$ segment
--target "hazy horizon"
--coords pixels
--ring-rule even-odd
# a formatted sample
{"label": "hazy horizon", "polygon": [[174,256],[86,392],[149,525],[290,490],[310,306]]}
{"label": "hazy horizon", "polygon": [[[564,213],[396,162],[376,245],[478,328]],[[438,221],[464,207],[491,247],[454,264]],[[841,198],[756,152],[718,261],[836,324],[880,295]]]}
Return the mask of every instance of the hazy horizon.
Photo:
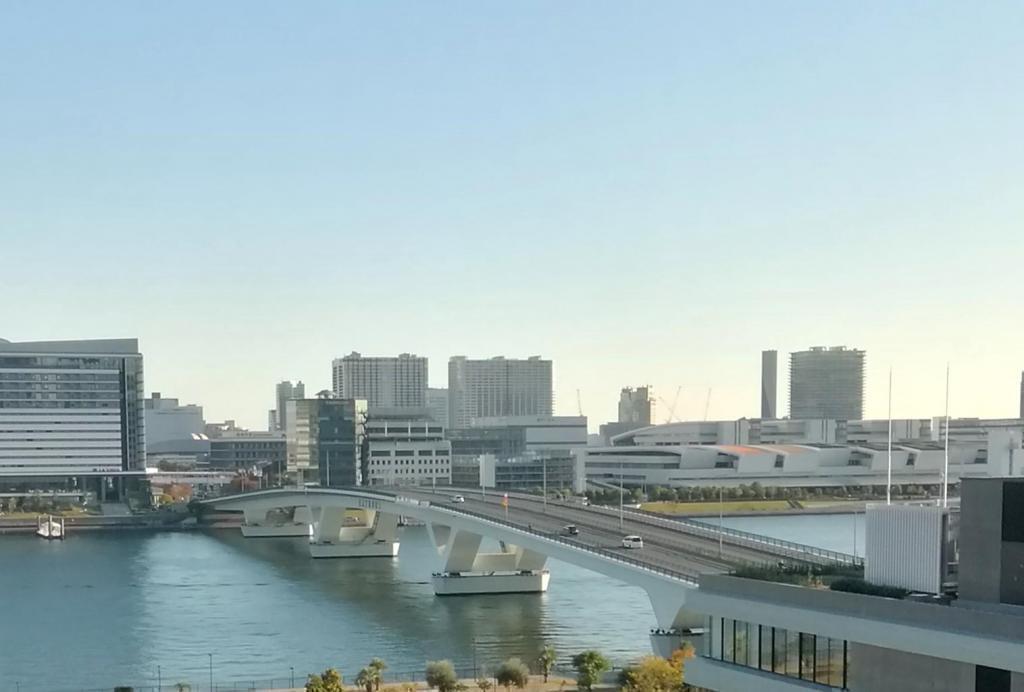
{"label": "hazy horizon", "polygon": [[679,419],[702,419],[709,386],[711,420],[760,414],[760,351],[779,350],[779,412],[787,413],[788,352],[818,345],[866,350],[866,417],[885,417],[887,371],[894,368],[894,418],[942,415],[947,361],[952,367],[951,415],[1014,418],[1024,360],[1021,319],[1024,195],[1024,96],[1016,84],[1024,66],[1024,6],[1014,3],[701,4],[592,2],[428,5],[414,2],[267,4],[232,2],[175,5],[18,3],[0,9],[0,237],[3,249],[0,337],[14,341],[138,337],[145,360],[145,390],[204,406],[206,417],[264,429],[276,381],[302,379],[310,392],[330,388],[330,360],[355,350],[369,356],[413,352],[430,358],[430,386],[447,386],[448,356],[543,356],[554,361],[556,414],[575,415],[578,389],[591,429],[615,417],[620,387],[649,384],[670,403],[680,385]]}

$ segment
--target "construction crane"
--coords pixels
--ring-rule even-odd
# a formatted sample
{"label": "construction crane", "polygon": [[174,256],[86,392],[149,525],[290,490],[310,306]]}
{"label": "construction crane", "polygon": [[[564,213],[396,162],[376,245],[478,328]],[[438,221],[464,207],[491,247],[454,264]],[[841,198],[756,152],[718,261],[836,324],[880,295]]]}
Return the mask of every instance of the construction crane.
{"label": "construction crane", "polygon": [[582,411],[581,396],[579,387],[578,389],[577,387],[576,394],[577,402],[578,414],[581,418],[584,415]]}
{"label": "construction crane", "polygon": [[677,390],[673,402],[671,405],[664,399],[660,397],[659,398],[666,406],[668,411],[668,415],[665,420],[666,424],[671,422],[675,416],[675,411],[678,404],[679,398],[681,391],[681,385],[677,387]]}
{"label": "construction crane", "polygon": [[708,417],[712,391],[710,386],[708,389],[705,407],[704,414],[704,421],[707,421]]}

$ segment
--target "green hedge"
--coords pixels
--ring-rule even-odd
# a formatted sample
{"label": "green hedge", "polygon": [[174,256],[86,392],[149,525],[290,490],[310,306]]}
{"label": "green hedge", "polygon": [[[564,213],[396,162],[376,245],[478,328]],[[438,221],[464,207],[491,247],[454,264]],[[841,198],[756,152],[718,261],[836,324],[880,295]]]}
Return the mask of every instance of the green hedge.
{"label": "green hedge", "polygon": [[830,589],[836,591],[846,592],[877,596],[900,599],[904,598],[909,594],[908,590],[899,587],[895,587],[873,584],[862,579],[848,578],[842,578],[834,581],[830,584]]}

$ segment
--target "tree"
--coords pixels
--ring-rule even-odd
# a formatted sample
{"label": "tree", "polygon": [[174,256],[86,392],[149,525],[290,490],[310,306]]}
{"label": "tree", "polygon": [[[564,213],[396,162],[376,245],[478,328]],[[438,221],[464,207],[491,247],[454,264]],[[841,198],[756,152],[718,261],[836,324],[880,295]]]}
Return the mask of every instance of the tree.
{"label": "tree", "polygon": [[529,679],[529,667],[518,658],[510,658],[500,664],[495,672],[495,677],[498,683],[504,686],[507,690],[513,685],[520,689],[524,688],[528,683]]}
{"label": "tree", "polygon": [[556,650],[551,646],[545,646],[538,659],[538,663],[545,683],[547,682],[550,673],[556,661]]}
{"label": "tree", "polygon": [[429,687],[435,688],[440,692],[455,692],[458,683],[458,679],[451,661],[445,660],[428,662],[426,667],[425,676],[426,681]]}
{"label": "tree", "polygon": [[681,676],[684,672],[684,665],[686,660],[695,657],[695,647],[689,642],[683,642],[681,646],[673,652],[669,660],[673,667],[679,671]]}
{"label": "tree", "polygon": [[492,685],[490,679],[486,678],[481,678],[476,681],[476,686],[479,688],[480,692],[487,692],[491,689]]}
{"label": "tree", "polygon": [[682,672],[674,667],[670,661],[654,655],[644,656],[640,661],[625,672],[625,687],[634,692],[678,692],[682,690],[683,679]]}
{"label": "tree", "polygon": [[380,690],[380,687],[383,681],[383,673],[388,667],[385,661],[378,657],[373,657],[367,667],[374,672],[374,690]]}
{"label": "tree", "polygon": [[610,663],[606,657],[596,650],[587,650],[573,657],[572,666],[577,672],[577,681],[579,688],[588,691],[592,689],[593,685],[599,682],[602,675],[610,669]]}
{"label": "tree", "polygon": [[175,692],[191,692],[191,685],[186,682],[179,682],[174,685]]}
{"label": "tree", "polygon": [[355,685],[362,688],[367,692],[373,692],[375,684],[379,684],[380,675],[379,672],[369,667],[363,667],[358,673],[355,680]]}
{"label": "tree", "polygon": [[306,692],[343,692],[343,679],[341,674],[337,669],[329,668],[321,674],[309,674],[305,688]]}

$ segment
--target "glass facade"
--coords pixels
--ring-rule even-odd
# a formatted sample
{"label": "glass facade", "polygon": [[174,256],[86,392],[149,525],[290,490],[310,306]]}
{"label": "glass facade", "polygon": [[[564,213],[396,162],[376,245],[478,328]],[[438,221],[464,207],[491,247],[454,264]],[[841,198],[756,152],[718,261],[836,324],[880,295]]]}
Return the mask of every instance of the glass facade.
{"label": "glass facade", "polygon": [[846,641],[803,632],[722,617],[709,617],[706,622],[705,657],[821,685],[825,688],[846,689],[848,669],[848,645]]}

